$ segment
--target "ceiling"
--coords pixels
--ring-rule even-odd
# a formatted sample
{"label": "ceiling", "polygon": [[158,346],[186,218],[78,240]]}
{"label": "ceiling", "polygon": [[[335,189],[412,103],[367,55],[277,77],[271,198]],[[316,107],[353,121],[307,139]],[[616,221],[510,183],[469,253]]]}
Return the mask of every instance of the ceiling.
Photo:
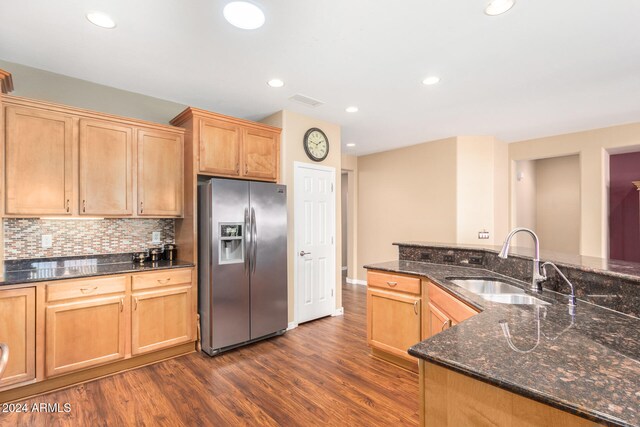
{"label": "ceiling", "polygon": [[[0,4],[0,58],[126,90],[254,120],[284,108],[342,125],[342,144],[356,143],[345,152],[360,155],[456,135],[494,135],[506,142],[640,121],[640,0],[518,0],[513,9],[503,15],[492,17],[484,15],[485,0],[253,0],[265,10],[266,24],[256,31],[240,30],[228,24],[221,15],[225,0],[3,0]],[[103,10],[117,21],[117,28],[109,31],[92,25],[83,16],[90,10]],[[320,100],[326,104],[312,108],[287,99],[297,92]],[[428,75],[441,76],[441,84],[424,87],[421,82]],[[266,81],[275,77],[285,80],[284,88],[268,88]],[[345,113],[346,106],[358,105],[358,113]]]}

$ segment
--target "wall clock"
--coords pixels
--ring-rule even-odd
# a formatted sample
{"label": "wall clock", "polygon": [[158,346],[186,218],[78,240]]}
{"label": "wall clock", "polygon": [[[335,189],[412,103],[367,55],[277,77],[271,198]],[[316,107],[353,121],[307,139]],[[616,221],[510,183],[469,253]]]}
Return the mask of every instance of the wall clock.
{"label": "wall clock", "polygon": [[304,134],[303,145],[305,152],[310,159],[317,162],[323,161],[327,156],[329,152],[329,142],[327,137],[323,131],[318,128],[311,128]]}

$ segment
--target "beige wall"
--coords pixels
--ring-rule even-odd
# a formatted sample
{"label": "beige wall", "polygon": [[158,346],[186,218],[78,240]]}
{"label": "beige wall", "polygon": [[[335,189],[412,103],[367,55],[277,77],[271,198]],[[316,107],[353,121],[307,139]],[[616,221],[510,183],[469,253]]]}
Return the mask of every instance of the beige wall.
{"label": "beige wall", "polygon": [[[529,160],[578,154],[580,155],[580,204],[581,208],[580,247],[580,254],[604,258],[608,257],[608,150],[615,150],[633,146],[640,145],[640,123],[624,125],[517,142],[509,145],[509,155],[512,162],[512,183],[515,176],[515,169],[513,162],[520,160]],[[511,217],[513,222],[515,198],[512,198],[511,209]]]}
{"label": "beige wall", "polygon": [[358,247],[357,251],[358,265],[358,279],[365,280],[367,275],[361,265],[392,260],[398,257],[397,248],[391,244],[396,241],[419,240],[442,242],[456,242],[456,137],[384,152],[358,157]]}
{"label": "beige wall", "polygon": [[342,172],[346,172],[348,184],[347,211],[347,231],[348,235],[347,240],[347,277],[348,281],[352,281],[357,278],[358,264],[357,254],[358,240],[358,158],[350,155],[342,155]]}
{"label": "beige wall", "polygon": [[261,121],[264,123],[282,128],[281,143],[281,171],[280,182],[287,185],[288,229],[288,252],[289,322],[295,322],[295,263],[297,259],[295,252],[295,244],[294,201],[293,197],[295,188],[294,175],[294,162],[316,163],[309,160],[304,151],[302,143],[305,132],[312,127],[317,127],[323,130],[329,139],[330,149],[327,158],[319,165],[335,168],[336,226],[336,257],[335,261],[336,269],[336,308],[342,307],[341,274],[341,213],[341,131],[340,126],[286,110],[283,110]]}
{"label": "beige wall", "polygon": [[341,259],[340,268],[343,269],[348,265],[347,257],[348,253],[347,243],[348,239],[347,231],[348,229],[348,172],[341,172],[341,215],[339,219],[341,223],[342,258]]}
{"label": "beige wall", "polygon": [[[456,242],[468,244],[491,244],[502,239],[507,232],[508,216],[508,152],[506,144],[493,137],[481,136],[458,136],[457,141],[457,162],[453,166],[457,172],[457,225]],[[487,240],[478,240],[478,231],[487,230],[491,237]]]}
{"label": "beige wall", "polygon": [[573,254],[579,254],[580,248],[580,161],[579,156],[573,155],[539,160],[535,161],[536,173],[536,222],[535,229],[540,239],[542,247],[547,250]]}
{"label": "beige wall", "polygon": [[12,73],[15,90],[10,94],[18,96],[43,100],[116,115],[141,119],[159,123],[167,123],[180,112],[185,109],[186,105],[143,95],[114,88],[18,64],[0,60],[0,68]]}
{"label": "beige wall", "polygon": [[[514,202],[514,227],[523,227],[536,230],[536,212],[537,208],[536,187],[536,161],[532,160],[515,161],[515,176],[513,192]],[[514,239],[514,246],[533,248],[533,241],[529,236],[518,233]]]}

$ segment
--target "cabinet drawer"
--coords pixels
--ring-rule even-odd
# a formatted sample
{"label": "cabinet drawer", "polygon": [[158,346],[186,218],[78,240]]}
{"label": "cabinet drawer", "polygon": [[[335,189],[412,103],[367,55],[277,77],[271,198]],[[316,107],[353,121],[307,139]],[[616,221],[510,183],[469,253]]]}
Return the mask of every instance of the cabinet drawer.
{"label": "cabinet drawer", "polygon": [[420,279],[416,277],[398,274],[385,273],[374,271],[369,271],[367,274],[367,284],[370,286],[392,290],[418,294],[420,294]]}
{"label": "cabinet drawer", "polygon": [[47,284],[46,289],[46,298],[47,302],[86,297],[116,293],[124,293],[126,289],[127,276],[114,277],[95,279],[73,280],[68,280]]}
{"label": "cabinet drawer", "polygon": [[139,274],[133,276],[132,285],[132,291],[165,286],[171,286],[181,284],[188,284],[192,282],[192,269],[181,269],[179,270],[164,270],[159,272]]}
{"label": "cabinet drawer", "polygon": [[478,313],[478,311],[467,305],[452,295],[448,293],[433,283],[428,283],[428,294],[430,303],[436,305],[443,313],[446,316],[456,323],[461,322]]}

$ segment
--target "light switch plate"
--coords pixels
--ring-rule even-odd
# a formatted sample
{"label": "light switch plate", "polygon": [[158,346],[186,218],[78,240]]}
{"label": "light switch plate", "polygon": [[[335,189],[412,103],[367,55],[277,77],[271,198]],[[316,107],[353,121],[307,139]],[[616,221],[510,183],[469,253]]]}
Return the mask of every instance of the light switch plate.
{"label": "light switch plate", "polygon": [[51,248],[52,246],[52,235],[50,234],[44,234],[46,235],[42,235],[41,245],[43,249]]}
{"label": "light switch plate", "polygon": [[152,232],[152,243],[157,244],[161,243],[161,232]]}

